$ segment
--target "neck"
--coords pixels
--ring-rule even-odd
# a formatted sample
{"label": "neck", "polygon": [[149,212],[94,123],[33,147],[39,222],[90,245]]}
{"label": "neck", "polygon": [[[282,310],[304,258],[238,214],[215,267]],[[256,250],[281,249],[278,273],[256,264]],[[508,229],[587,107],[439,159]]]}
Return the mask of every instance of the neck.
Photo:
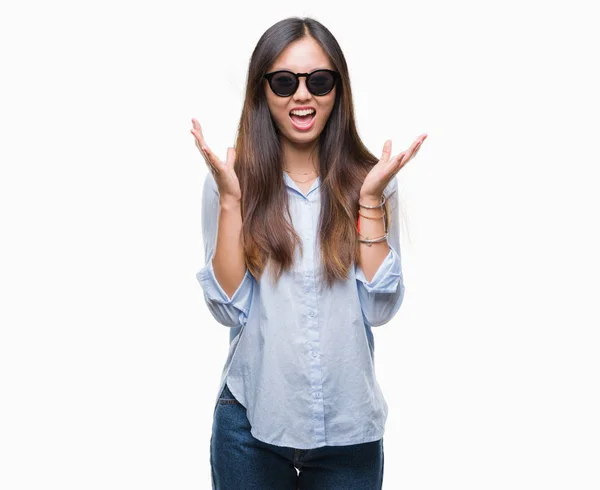
{"label": "neck", "polygon": [[282,142],[282,158],[283,168],[290,172],[314,172],[319,173],[319,163],[318,140],[305,145],[301,145],[289,142],[285,138]]}

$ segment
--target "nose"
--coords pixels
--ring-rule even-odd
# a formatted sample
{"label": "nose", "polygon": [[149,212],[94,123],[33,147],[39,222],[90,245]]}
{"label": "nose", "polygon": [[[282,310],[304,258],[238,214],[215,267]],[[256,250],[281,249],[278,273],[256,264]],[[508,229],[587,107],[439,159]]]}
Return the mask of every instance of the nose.
{"label": "nose", "polygon": [[306,85],[306,77],[299,77],[299,84],[297,89],[292,98],[296,101],[306,100],[310,97],[310,93],[307,88]]}

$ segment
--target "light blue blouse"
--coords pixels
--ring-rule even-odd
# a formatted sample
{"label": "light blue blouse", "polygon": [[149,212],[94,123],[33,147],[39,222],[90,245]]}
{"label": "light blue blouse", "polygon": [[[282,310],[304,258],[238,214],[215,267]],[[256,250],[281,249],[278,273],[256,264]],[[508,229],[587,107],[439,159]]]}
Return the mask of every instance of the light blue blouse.
{"label": "light blue blouse", "polygon": [[356,263],[345,281],[337,282],[331,290],[321,286],[320,255],[317,246],[318,221],[321,208],[319,176],[305,196],[288,174],[283,172],[294,227],[304,241],[304,255],[296,246],[294,270],[284,273],[276,286],[270,279],[270,261],[258,282],[247,269],[244,279],[232,297],[228,297],[215,278],[212,262],[216,241],[219,207],[219,194],[213,175],[209,171],[204,182],[202,205],[202,225],[206,265],[196,274],[209,310],[218,323],[230,328],[229,349],[215,403],[226,383],[237,400],[246,408],[252,435],[259,440],[275,445],[300,449],[310,449],[328,445],[349,445],[375,441],[383,437],[388,408],[376,378],[374,359],[374,341],[371,329],[389,322],[400,308],[404,294],[397,212],[397,177],[391,180],[383,193],[391,206],[388,241],[390,251],[369,283]]}

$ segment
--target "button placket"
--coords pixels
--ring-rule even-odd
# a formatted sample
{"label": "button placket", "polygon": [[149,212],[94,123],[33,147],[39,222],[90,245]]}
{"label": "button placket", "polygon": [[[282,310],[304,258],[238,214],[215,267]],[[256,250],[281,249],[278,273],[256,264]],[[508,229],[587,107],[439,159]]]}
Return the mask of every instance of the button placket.
{"label": "button placket", "polygon": [[305,355],[307,356],[311,383],[310,394],[313,400],[312,415],[315,424],[314,429],[315,434],[321,434],[324,438],[325,424],[324,405],[322,396],[323,384],[323,367],[321,362],[320,343],[320,337],[317,278],[319,277],[319,272],[316,268],[315,257],[318,253],[314,250],[316,233],[315,226],[317,206],[311,208],[312,201],[307,199],[303,202],[306,207],[302,213],[300,235],[306,243],[302,264],[304,268],[304,314],[307,336]]}

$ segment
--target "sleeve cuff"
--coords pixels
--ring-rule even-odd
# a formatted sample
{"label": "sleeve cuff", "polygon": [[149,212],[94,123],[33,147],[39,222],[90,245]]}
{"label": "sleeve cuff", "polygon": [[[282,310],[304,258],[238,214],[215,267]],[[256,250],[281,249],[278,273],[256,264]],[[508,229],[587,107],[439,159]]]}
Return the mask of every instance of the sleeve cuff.
{"label": "sleeve cuff", "polygon": [[251,283],[252,276],[247,269],[244,278],[230,299],[218,282],[215,276],[211,258],[206,265],[196,275],[197,279],[209,300],[226,305],[231,304],[241,310],[247,315],[248,312],[244,305],[249,304],[249,296],[252,292]]}
{"label": "sleeve cuff", "polygon": [[377,270],[371,281],[367,281],[366,276],[359,265],[355,263],[355,271],[356,279],[361,282],[368,293],[395,293],[402,280],[401,262],[399,256],[390,244],[390,250],[388,254]]}

